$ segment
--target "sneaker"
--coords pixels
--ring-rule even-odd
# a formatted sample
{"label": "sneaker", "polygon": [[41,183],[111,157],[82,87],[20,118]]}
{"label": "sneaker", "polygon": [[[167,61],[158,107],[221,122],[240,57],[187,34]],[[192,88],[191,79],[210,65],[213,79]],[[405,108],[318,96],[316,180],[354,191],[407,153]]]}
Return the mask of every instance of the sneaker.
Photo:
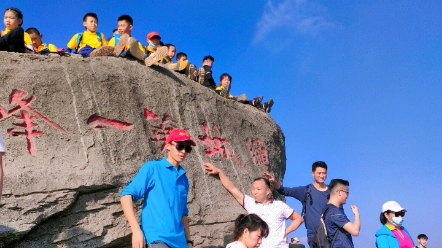
{"label": "sneaker", "polygon": [[90,53],[90,57],[107,56],[108,56],[113,53],[114,49],[114,47],[110,46],[104,46],[99,48],[98,48],[93,51]]}
{"label": "sneaker", "polygon": [[130,54],[135,58],[142,61],[144,60],[145,54],[140,48],[138,41],[135,38],[131,37],[128,40],[130,48],[129,49]]}
{"label": "sneaker", "polygon": [[158,61],[160,61],[167,55],[168,49],[166,46],[162,46],[157,49],[157,50],[144,60],[146,65],[146,66],[150,66],[156,63],[158,63]]}
{"label": "sneaker", "polygon": [[177,68],[174,70],[181,72],[181,71],[185,71],[189,66],[189,61],[188,60],[178,63],[177,64]]}
{"label": "sneaker", "polygon": [[227,87],[223,87],[221,91],[220,90],[220,95],[223,97],[228,97],[229,93],[228,89],[229,87],[228,85]]}
{"label": "sneaker", "polygon": [[251,104],[256,107],[259,107],[262,100],[263,100],[263,96],[259,96],[261,97],[257,97],[252,100]]}
{"label": "sneaker", "polygon": [[246,94],[243,94],[239,96],[235,99],[238,101],[243,102],[247,101],[248,98]]}
{"label": "sneaker", "polygon": [[188,78],[192,80],[195,80],[196,78],[195,74],[194,76],[196,70],[196,66],[193,64],[189,64],[189,66],[187,68],[185,73]]}
{"label": "sneaker", "polygon": [[203,66],[199,69],[199,80],[198,80],[201,85],[204,85],[205,78],[206,72]]}
{"label": "sneaker", "polygon": [[272,107],[274,103],[273,99],[270,99],[269,101],[263,104],[263,108],[266,113],[270,113],[271,109],[271,107]]}
{"label": "sneaker", "polygon": [[186,69],[189,65],[189,63],[187,59],[186,61],[185,61],[178,63],[168,63],[168,68],[178,72],[182,72],[182,71],[186,70]]}
{"label": "sneaker", "polygon": [[125,34],[123,35],[121,35],[120,38],[118,45],[114,48],[113,54],[115,57],[119,57],[129,43],[128,38],[129,40],[129,35]]}

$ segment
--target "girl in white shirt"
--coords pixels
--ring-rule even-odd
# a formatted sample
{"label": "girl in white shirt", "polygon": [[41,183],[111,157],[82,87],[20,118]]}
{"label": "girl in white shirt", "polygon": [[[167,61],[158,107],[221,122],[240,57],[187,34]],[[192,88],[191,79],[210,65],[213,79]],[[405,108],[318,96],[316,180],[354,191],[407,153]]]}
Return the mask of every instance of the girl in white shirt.
{"label": "girl in white shirt", "polygon": [[234,242],[228,244],[225,248],[257,248],[261,245],[263,237],[267,237],[269,232],[269,228],[266,222],[259,217],[258,215],[254,214],[244,215],[246,214],[242,214],[237,217],[235,221],[234,234]]}

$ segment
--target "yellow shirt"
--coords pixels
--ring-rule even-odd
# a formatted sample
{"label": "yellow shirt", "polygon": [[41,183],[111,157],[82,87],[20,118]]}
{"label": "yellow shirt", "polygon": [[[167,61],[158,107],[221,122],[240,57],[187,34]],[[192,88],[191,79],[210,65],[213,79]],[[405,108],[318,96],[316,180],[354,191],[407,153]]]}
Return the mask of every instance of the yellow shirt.
{"label": "yellow shirt", "polygon": [[77,48],[77,43],[78,33],[73,36],[67,45],[68,49],[78,49],[78,51],[87,46],[87,45],[95,49],[107,45],[105,37],[103,33],[101,33],[101,42],[100,40],[97,33],[95,32],[86,31],[82,34],[82,38],[80,42],[80,46],[78,47]]}
{"label": "yellow shirt", "polygon": [[147,52],[150,54],[154,53],[157,49],[155,49],[149,46],[147,46]]}
{"label": "yellow shirt", "polygon": [[[115,37],[112,37],[108,43],[107,45],[109,46],[116,47],[115,42]],[[139,47],[142,52],[145,53],[146,53],[144,46],[140,43],[138,42]],[[124,51],[126,51],[130,49],[130,44],[129,44],[125,47]]]}
{"label": "yellow shirt", "polygon": [[[32,41],[29,34],[25,32],[24,33],[24,41],[25,45],[32,45]],[[2,31],[2,35],[4,35],[8,34],[11,30],[10,31],[7,27],[6,29],[3,33]]]}
{"label": "yellow shirt", "polygon": [[48,49],[50,53],[57,53],[58,51],[57,47],[55,45],[51,44],[46,45],[46,44],[42,43],[44,44],[41,44],[38,48],[34,48],[36,52],[37,51],[39,53],[45,49]]}

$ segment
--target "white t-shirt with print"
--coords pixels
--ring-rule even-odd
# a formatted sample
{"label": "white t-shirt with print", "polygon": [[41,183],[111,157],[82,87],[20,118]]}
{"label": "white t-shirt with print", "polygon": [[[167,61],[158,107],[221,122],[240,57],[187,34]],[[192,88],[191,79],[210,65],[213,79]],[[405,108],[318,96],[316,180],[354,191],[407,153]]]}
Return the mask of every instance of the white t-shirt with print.
{"label": "white t-shirt with print", "polygon": [[0,152],[6,152],[6,148],[4,144],[4,140],[3,142],[1,131],[0,133]]}
{"label": "white t-shirt with print", "polygon": [[228,248],[247,248],[243,243],[239,241],[235,241],[235,242],[230,243],[225,247]]}
{"label": "white t-shirt with print", "polygon": [[264,238],[260,247],[265,248],[288,248],[289,245],[285,236],[285,221],[293,214],[294,210],[285,203],[281,201],[277,201],[275,200],[269,203],[265,204],[256,203],[253,197],[245,195],[244,202],[244,207],[246,211],[250,214],[256,214],[266,222],[269,227],[269,235],[265,238]]}

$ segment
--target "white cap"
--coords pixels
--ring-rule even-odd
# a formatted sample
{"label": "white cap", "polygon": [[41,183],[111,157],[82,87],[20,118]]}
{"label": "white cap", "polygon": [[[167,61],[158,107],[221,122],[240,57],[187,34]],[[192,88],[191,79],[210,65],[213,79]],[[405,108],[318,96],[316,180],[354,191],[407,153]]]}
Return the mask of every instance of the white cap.
{"label": "white cap", "polygon": [[395,212],[406,211],[405,209],[400,206],[397,202],[393,201],[389,201],[385,203],[384,203],[382,207],[382,212],[388,211],[389,210]]}

